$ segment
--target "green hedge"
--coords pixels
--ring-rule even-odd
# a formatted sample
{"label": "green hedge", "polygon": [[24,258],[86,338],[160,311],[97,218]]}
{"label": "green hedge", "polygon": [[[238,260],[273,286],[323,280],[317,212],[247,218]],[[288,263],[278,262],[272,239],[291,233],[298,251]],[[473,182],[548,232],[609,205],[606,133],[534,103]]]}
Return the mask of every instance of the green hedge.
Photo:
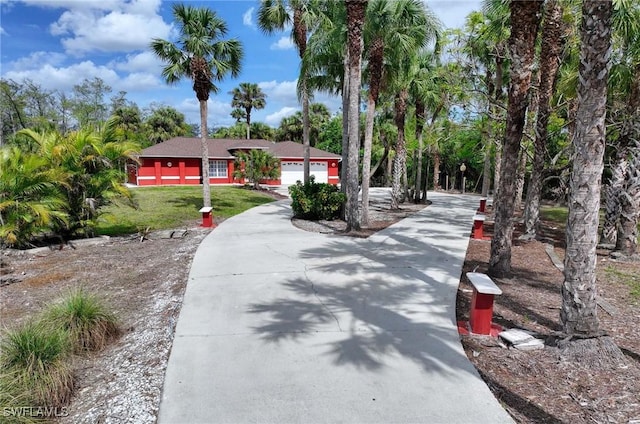
{"label": "green hedge", "polygon": [[332,220],[338,218],[342,207],[346,200],[345,194],[339,191],[337,186],[324,183],[315,183],[312,175],[309,182],[304,184],[298,181],[296,185],[288,187],[292,200],[292,207],[295,218],[299,218],[311,220]]}

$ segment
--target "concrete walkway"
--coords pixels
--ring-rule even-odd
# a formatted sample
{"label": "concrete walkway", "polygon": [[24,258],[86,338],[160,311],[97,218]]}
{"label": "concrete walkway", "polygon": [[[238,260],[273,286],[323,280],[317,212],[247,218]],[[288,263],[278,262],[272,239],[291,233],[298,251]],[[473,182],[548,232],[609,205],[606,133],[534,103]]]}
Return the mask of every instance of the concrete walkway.
{"label": "concrete walkway", "polygon": [[[222,223],[203,242],[195,255],[168,365],[158,423],[490,423],[513,422],[468,361],[460,343],[455,320],[456,291],[472,225],[472,216],[479,203],[477,197],[428,193],[433,205],[369,238],[361,239],[310,233],[291,226],[289,200],[257,207]],[[387,189],[374,194],[389,197]]]}

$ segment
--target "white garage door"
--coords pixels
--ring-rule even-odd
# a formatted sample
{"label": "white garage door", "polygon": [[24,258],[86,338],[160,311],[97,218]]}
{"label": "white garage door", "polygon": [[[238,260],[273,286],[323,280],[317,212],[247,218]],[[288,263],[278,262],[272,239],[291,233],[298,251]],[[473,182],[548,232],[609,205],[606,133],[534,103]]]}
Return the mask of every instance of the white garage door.
{"label": "white garage door", "polygon": [[[281,184],[286,185],[295,184],[298,180],[302,182],[304,173],[303,170],[303,161],[293,161],[291,162],[282,162]],[[319,183],[328,183],[328,171],[326,162],[310,162],[310,174],[315,176],[315,181]]]}

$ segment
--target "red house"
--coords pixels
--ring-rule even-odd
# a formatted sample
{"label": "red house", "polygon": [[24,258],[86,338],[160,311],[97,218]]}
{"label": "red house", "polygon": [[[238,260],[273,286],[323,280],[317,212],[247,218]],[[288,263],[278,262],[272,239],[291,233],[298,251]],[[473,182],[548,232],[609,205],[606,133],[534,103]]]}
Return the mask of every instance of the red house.
{"label": "red house", "polygon": [[[176,137],[145,149],[138,156],[140,164],[129,167],[128,182],[137,185],[166,185],[201,184],[201,146],[199,138]],[[267,150],[281,161],[281,179],[268,181],[267,185],[294,184],[299,180],[303,180],[303,144],[288,141],[282,142],[273,142],[265,140],[219,139],[208,139],[210,184],[244,183],[244,181],[233,179],[234,163],[234,152],[256,149]],[[311,147],[310,157],[310,174],[315,176],[315,181],[333,184],[339,183],[338,165],[341,156]]]}

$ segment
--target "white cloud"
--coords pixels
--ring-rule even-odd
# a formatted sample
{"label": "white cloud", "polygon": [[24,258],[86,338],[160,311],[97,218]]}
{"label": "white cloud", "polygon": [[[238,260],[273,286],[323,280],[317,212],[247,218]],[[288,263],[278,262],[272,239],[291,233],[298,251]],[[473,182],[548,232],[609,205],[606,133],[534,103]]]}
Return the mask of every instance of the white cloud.
{"label": "white cloud", "polygon": [[276,42],[270,45],[270,49],[273,50],[287,50],[292,49],[294,48],[294,44],[291,38],[287,36],[283,36]]}
{"label": "white cloud", "polygon": [[0,26],[0,35],[7,35],[6,31]]}
{"label": "white cloud", "polygon": [[8,63],[7,67],[14,71],[22,71],[41,67],[45,65],[57,66],[63,63],[66,58],[64,54],[52,52],[37,51],[39,52],[34,52],[27,56]]}
{"label": "white cloud", "polygon": [[57,67],[51,64],[47,64],[35,68],[14,70],[5,73],[3,77],[19,82],[29,79],[48,90],[58,90],[69,93],[73,87],[85,79],[91,79],[95,77],[102,79],[107,85],[111,86],[113,92],[123,91],[132,92],[142,92],[157,88],[167,87],[156,75],[145,72],[138,72],[129,74],[123,78],[109,66],[98,66],[90,61],[85,61],[65,67]]}
{"label": "white cloud", "polygon": [[283,107],[278,111],[274,113],[270,114],[266,116],[265,121],[268,125],[275,126],[279,126],[281,120],[286,117],[294,114],[299,109],[295,107]]}
{"label": "white cloud", "polygon": [[273,81],[263,82],[259,82],[258,85],[267,96],[267,103],[280,103],[291,106],[299,104],[298,103],[296,91],[297,84],[297,80],[278,82],[274,80]]}
{"label": "white cloud", "polygon": [[155,56],[152,52],[147,50],[141,53],[129,54],[126,57],[124,61],[112,61],[106,66],[113,67],[119,71],[134,72],[150,72],[160,74],[163,62]]}
{"label": "white cloud", "polygon": [[63,67],[57,68],[51,65],[47,64],[39,68],[27,70],[7,72],[4,77],[18,82],[29,79],[47,89],[52,90],[70,91],[74,85],[79,84],[83,79],[97,77],[101,79],[117,91],[116,85],[119,81],[119,77],[115,71],[103,66],[96,66],[92,61],[84,61],[67,67]]}
{"label": "white cloud", "polygon": [[22,0],[22,2],[28,5],[56,9],[56,8],[73,9],[90,9],[109,10],[119,6],[124,2],[121,0],[111,0],[89,1],[67,0]]}
{"label": "white cloud", "polygon": [[243,24],[246,26],[250,27],[255,28],[255,25],[253,21],[253,15],[254,7],[250,7],[243,15]]}
{"label": "white cloud", "polygon": [[128,75],[123,79],[116,83],[117,87],[117,91],[123,90],[128,92],[137,91],[144,91],[163,86],[164,82],[159,79],[156,75],[144,72],[140,72],[136,73],[132,73]]}
{"label": "white cloud", "polygon": [[[207,106],[208,114],[208,127],[211,128],[221,126],[232,126],[235,121],[230,115],[232,109],[229,103],[224,103],[214,99],[209,99]],[[200,124],[200,115],[199,102],[196,98],[194,93],[193,97],[184,99],[180,102],[175,104],[175,108],[179,111],[184,114],[188,123],[195,123]]]}
{"label": "white cloud", "polygon": [[[103,51],[110,52],[146,49],[152,38],[168,38],[172,28],[158,13],[161,0],[136,0],[127,3],[121,0],[107,0],[100,2],[70,1],[53,1],[68,8],[50,28],[51,34],[55,36],[63,36],[62,43],[68,53],[76,55],[81,55],[94,51]],[[44,2],[35,2],[39,5],[51,5]]]}

